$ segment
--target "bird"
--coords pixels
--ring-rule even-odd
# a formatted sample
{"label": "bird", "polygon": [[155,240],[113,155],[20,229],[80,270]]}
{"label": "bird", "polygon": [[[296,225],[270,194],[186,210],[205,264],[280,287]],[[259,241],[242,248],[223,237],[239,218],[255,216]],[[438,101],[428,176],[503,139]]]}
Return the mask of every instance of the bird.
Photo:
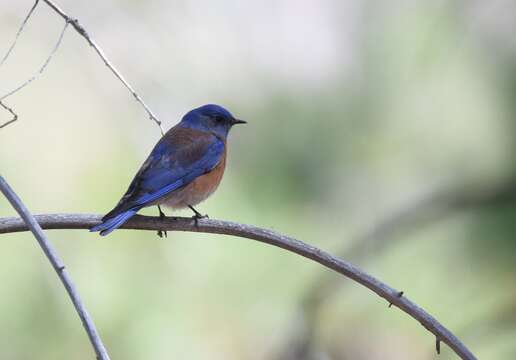
{"label": "bird", "polygon": [[[157,205],[160,217],[165,217],[160,205],[175,209],[190,208],[194,213],[193,218],[196,222],[208,215],[203,215],[193,207],[208,198],[217,188],[221,181],[225,170],[227,150],[227,137],[230,130],[234,125],[248,123],[235,117],[221,105],[207,104],[194,109],[185,114],[179,123],[166,132],[157,143],[131,182],[127,190],[114,208],[103,217],[101,223],[91,228],[90,232],[100,232],[101,237],[107,235],[124,224],[142,208]],[[161,237],[167,233],[158,231],[158,235]]]}

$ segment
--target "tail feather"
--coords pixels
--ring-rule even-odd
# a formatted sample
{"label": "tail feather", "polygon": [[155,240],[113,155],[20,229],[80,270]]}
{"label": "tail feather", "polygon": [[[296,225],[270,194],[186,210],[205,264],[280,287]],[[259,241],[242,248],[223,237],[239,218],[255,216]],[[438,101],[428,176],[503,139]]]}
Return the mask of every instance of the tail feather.
{"label": "tail feather", "polygon": [[91,228],[89,232],[93,232],[100,231],[100,236],[105,236],[121,226],[136,213],[140,209],[131,209],[116,215],[110,218],[104,218],[102,223]]}

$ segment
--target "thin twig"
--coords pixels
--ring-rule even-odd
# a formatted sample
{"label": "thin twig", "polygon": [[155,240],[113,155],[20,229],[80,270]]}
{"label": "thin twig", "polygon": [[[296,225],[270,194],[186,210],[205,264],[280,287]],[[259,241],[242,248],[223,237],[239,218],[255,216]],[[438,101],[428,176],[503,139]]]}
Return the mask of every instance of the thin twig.
{"label": "thin twig", "polygon": [[55,54],[59,48],[62,42],[64,35],[69,23],[65,23],[65,24],[52,51],[36,74],[17,87],[1,97],[0,96],[0,101],[1,101],[17,92],[35,80],[43,73]]}
{"label": "thin twig", "polygon": [[36,0],[29,11],[22,23],[17,33],[16,32],[15,38],[12,43],[8,50],[0,62],[0,66],[2,66],[10,55],[16,45],[17,42],[28,21],[32,15],[37,6],[40,0]]}
{"label": "thin twig", "polygon": [[0,125],[0,129],[1,129],[18,120],[18,114],[11,108],[6,105],[0,100],[0,106],[2,107],[10,113],[13,117],[12,119]]}
{"label": "thin twig", "polygon": [[1,175],[0,178],[0,190],[8,200],[21,217],[20,221],[24,223],[26,229],[30,229],[62,282],[78,314],[87,333],[91,343],[99,360],[109,360],[109,356],[96,329],[92,319],[85,307],[73,282],[66,269],[64,264],[34,217],[25,206],[21,200]]}
{"label": "thin twig", "polygon": [[[399,292],[347,262],[337,258],[322,250],[297,240],[272,231],[248,225],[216,220],[202,219],[195,221],[190,218],[164,218],[136,215],[125,224],[121,228],[129,229],[200,232],[230,235],[251,239],[279,247],[317,262],[324,266],[342,274],[368,288],[421,323],[424,327],[442,341],[449,345],[457,355],[464,359],[472,360],[476,358],[462,342],[428,313]],[[40,225],[46,229],[88,229],[101,222],[101,216],[88,214],[49,214],[35,216]],[[20,218],[0,218],[0,234],[27,231],[27,226]]]}
{"label": "thin twig", "polygon": [[[39,0],[36,0],[27,14],[22,23],[16,34],[14,39],[11,45],[4,56],[0,62],[0,66],[2,66],[8,58],[14,49],[20,36],[29,20],[31,17],[39,2]],[[17,121],[18,117],[17,113],[11,108],[6,105],[1,101],[5,98],[0,99],[0,106],[6,110],[13,116],[12,119],[0,125],[0,129],[1,129]]]}
{"label": "thin twig", "polygon": [[63,18],[66,22],[71,24],[76,31],[84,38],[100,57],[104,63],[111,71],[123,84],[130,92],[134,98],[144,109],[147,113],[150,119],[156,123],[159,127],[162,135],[164,134],[161,121],[156,117],[141,97],[137,94],[133,88],[125,79],[122,75],[107,58],[103,51],[92,38],[83,26],[79,23],[78,19],[73,18],[69,16],[60,8],[50,0],[42,0]]}

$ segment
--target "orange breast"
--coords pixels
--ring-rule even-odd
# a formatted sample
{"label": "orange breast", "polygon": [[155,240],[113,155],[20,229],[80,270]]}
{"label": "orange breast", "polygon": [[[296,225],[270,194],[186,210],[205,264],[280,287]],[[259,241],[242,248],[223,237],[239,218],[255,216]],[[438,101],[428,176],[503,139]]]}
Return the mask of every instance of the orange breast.
{"label": "orange breast", "polygon": [[224,173],[226,161],[226,147],[220,161],[214,169],[210,172],[200,176],[184,187],[172,192],[164,199],[159,202],[162,204],[174,208],[184,208],[189,205],[194,206],[205,200],[207,198],[215,191],[220,183]]}
{"label": "orange breast", "polygon": [[224,153],[219,163],[212,171],[197,178],[190,184],[187,186],[190,188],[189,190],[203,198],[203,200],[213,193],[217,188],[220,183],[223,176],[225,170],[226,156],[226,149],[224,149]]}

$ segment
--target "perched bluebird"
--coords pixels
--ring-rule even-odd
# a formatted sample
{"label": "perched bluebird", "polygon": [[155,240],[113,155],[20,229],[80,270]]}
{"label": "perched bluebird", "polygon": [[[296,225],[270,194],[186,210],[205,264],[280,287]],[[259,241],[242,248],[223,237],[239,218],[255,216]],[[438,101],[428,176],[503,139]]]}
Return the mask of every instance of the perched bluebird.
{"label": "perched bluebird", "polygon": [[93,227],[89,231],[100,231],[100,235],[105,236],[122,225],[142,208],[154,205],[158,205],[160,216],[164,216],[159,205],[165,205],[174,209],[189,207],[195,214],[195,220],[203,217],[193,206],[197,205],[211,195],[217,188],[223,176],[226,160],[226,141],[228,133],[233,125],[247,122],[237,119],[228,111],[221,106],[210,104],[192,110],[185,115],[179,123],[168,131],[158,142],[134,178],[125,194],[114,208],[102,218],[102,223]]}

